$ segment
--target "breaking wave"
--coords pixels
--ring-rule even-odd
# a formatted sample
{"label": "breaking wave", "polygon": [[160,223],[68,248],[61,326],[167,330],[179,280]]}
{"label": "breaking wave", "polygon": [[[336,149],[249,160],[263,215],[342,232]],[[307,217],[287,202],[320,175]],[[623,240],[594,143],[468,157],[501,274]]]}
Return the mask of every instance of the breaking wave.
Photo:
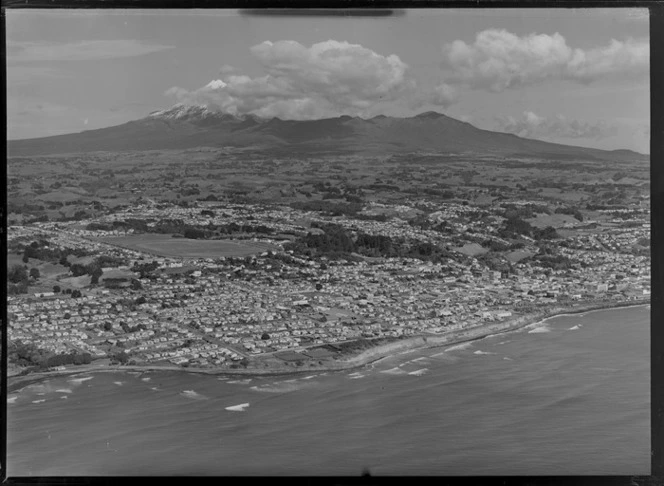
{"label": "breaking wave", "polygon": [[86,377],[76,378],[69,379],[68,382],[73,384],[78,385],[86,381],[91,380],[95,377],[91,376],[84,376]]}
{"label": "breaking wave", "polygon": [[447,351],[464,350],[470,348],[472,345],[472,343],[468,342],[466,343],[464,343],[456,345],[450,347],[445,350],[447,353]]}
{"label": "breaking wave", "polygon": [[380,373],[395,375],[404,375],[408,373],[398,367],[396,367],[386,370],[379,371],[382,372]]}
{"label": "breaking wave", "polygon": [[186,397],[186,398],[197,399],[206,399],[208,398],[192,390],[185,390],[179,395]]}
{"label": "breaking wave", "polygon": [[530,333],[547,333],[551,332],[550,328],[545,325],[546,326],[543,326],[537,327],[527,332]]}
{"label": "breaking wave", "polygon": [[244,412],[247,407],[251,404],[247,403],[242,403],[244,404],[240,404],[232,406],[226,407],[225,410],[231,411],[235,411]]}
{"label": "breaking wave", "polygon": [[231,380],[227,381],[227,383],[232,384],[248,384],[253,380],[251,379],[245,379],[241,380]]}

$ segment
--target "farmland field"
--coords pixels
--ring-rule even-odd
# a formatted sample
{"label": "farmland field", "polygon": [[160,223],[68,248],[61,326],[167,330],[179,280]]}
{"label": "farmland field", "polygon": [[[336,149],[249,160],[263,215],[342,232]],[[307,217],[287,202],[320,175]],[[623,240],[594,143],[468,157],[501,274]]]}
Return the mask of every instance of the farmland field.
{"label": "farmland field", "polygon": [[267,243],[237,240],[200,240],[181,238],[174,238],[170,235],[154,234],[142,234],[125,236],[100,238],[100,241],[110,244],[130,249],[165,257],[194,258],[205,258],[228,257],[247,256],[275,248]]}

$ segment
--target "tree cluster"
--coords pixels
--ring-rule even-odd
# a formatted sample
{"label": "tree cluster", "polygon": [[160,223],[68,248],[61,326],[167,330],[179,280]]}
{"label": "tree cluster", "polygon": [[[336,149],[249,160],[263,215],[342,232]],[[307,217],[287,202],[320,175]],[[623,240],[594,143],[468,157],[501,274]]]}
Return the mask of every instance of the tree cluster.
{"label": "tree cluster", "polygon": [[414,258],[426,261],[438,262],[453,257],[448,251],[431,243],[414,240],[408,241],[401,239],[397,239],[384,235],[371,235],[360,231],[353,234],[340,225],[331,223],[325,224],[312,223],[312,227],[323,229],[323,234],[314,234],[310,233],[294,242],[287,244],[287,248],[311,256],[326,256],[333,259],[343,258],[349,260],[354,260],[353,253],[370,257],[393,257]]}
{"label": "tree cluster", "polygon": [[30,245],[25,246],[23,250],[23,259],[24,263],[27,263],[29,258],[37,259],[42,261],[55,262],[68,266],[67,258],[70,254],[79,257],[87,256],[91,253],[81,248],[51,248],[48,241],[44,240],[37,241],[33,241]]}
{"label": "tree cluster", "polygon": [[556,208],[554,212],[557,214],[565,214],[573,216],[576,219],[581,222],[583,221],[583,216],[581,212],[577,209],[576,208],[562,207],[558,207],[560,208]]}
{"label": "tree cluster", "polygon": [[27,269],[23,266],[19,265],[14,265],[7,271],[7,289],[8,295],[22,294],[27,293],[29,282],[29,277]]}
{"label": "tree cluster", "polygon": [[10,361],[22,366],[35,366],[43,369],[71,364],[79,365],[84,364],[88,364],[92,362],[92,356],[88,353],[80,353],[72,350],[69,354],[54,354],[38,347],[32,343],[27,343],[19,340],[15,342],[15,346],[8,350],[8,357]]}

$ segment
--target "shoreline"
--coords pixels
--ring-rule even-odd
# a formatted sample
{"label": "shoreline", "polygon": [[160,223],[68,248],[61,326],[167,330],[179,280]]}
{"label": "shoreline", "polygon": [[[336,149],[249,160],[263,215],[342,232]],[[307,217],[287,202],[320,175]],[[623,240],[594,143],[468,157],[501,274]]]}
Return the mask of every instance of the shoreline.
{"label": "shoreline", "polygon": [[7,393],[19,391],[29,385],[55,377],[89,373],[108,372],[138,372],[173,371],[197,374],[255,377],[292,375],[344,371],[363,367],[394,355],[418,350],[457,345],[505,333],[517,331],[526,327],[539,324],[556,317],[570,316],[592,312],[650,305],[650,299],[647,300],[581,304],[578,308],[567,309],[555,307],[535,313],[520,315],[500,322],[483,324],[463,329],[452,330],[439,334],[422,334],[391,342],[377,345],[360,353],[336,360],[332,360],[320,366],[300,369],[224,369],[184,368],[180,366],[136,365],[81,365],[75,369],[38,372],[21,375],[7,376]]}

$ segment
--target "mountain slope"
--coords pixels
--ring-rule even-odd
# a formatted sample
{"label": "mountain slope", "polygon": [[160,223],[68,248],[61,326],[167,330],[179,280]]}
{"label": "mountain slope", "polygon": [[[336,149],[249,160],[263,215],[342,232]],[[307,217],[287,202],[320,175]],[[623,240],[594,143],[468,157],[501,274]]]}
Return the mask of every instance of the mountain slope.
{"label": "mountain slope", "polygon": [[647,156],[626,150],[606,151],[551,143],[521,138],[514,135],[483,130],[440,113],[428,112],[409,118],[394,118],[381,115],[368,120],[346,116],[335,118],[302,121],[274,119],[266,120],[252,116],[238,117],[213,112],[204,107],[177,105],[169,109],[155,112],[144,118],[113,127],[57,136],[8,142],[8,155],[13,156],[30,156],[101,151],[116,151],[182,149],[204,146],[250,147],[296,153],[348,152],[379,153],[413,152],[464,153],[503,156],[541,157],[556,159],[648,160]]}

